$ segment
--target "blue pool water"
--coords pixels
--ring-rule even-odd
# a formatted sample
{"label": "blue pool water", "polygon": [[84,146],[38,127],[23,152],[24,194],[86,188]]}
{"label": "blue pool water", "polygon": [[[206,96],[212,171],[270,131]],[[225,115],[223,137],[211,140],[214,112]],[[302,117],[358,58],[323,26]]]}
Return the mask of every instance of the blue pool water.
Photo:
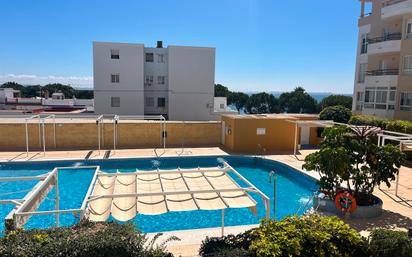
{"label": "blue pool water", "polygon": [[[276,173],[277,186],[276,195],[276,218],[280,219],[286,216],[296,214],[299,208],[305,204],[317,189],[316,181],[283,163],[251,157],[235,156],[189,157],[150,159],[130,159],[75,161],[32,162],[18,163],[0,163],[0,176],[30,176],[43,174],[52,170],[56,167],[75,167],[100,165],[102,171],[115,173],[117,169],[122,172],[133,172],[137,169],[142,170],[151,170],[157,168],[164,169],[208,167],[214,167],[221,165],[219,159],[222,158],[231,165],[241,174],[264,193],[271,198],[273,205],[273,184],[269,184],[269,172],[274,169]],[[200,228],[219,227],[221,223],[221,211],[193,211],[189,212],[175,212],[154,216],[138,215],[133,221],[139,229],[145,232],[156,232]],[[58,175],[59,181],[60,209],[78,209],[81,205],[94,173],[94,169],[76,169],[60,170]],[[258,203],[258,217],[254,216],[248,209],[229,209],[225,211],[225,226],[255,224],[265,217],[265,211],[262,199],[258,194],[251,194]],[[38,182],[32,181],[24,181],[22,182],[0,182],[0,199],[22,199],[27,192],[22,192],[30,189]],[[48,216],[32,216],[24,227],[29,228],[42,228],[55,225],[55,218],[52,214]],[[54,210],[54,193],[53,189],[41,205],[38,210]],[[79,219],[71,214],[61,214],[59,223],[66,226],[75,224]],[[3,219],[12,209],[14,205],[0,205],[0,230],[4,229]],[[241,186],[246,186],[242,182],[236,179]],[[8,194],[8,192],[23,191],[12,194]],[[272,208],[271,217],[275,216]]]}

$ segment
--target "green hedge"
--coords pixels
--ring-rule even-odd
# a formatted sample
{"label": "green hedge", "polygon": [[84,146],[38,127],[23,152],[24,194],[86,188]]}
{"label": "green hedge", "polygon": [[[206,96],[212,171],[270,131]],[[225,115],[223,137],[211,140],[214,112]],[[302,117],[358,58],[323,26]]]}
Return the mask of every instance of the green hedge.
{"label": "green hedge", "polygon": [[270,220],[263,221],[261,225],[256,229],[234,236],[232,235],[221,238],[208,238],[204,240],[200,249],[200,254],[202,257],[217,256],[247,256],[251,257],[256,256],[262,257],[271,256],[290,257],[294,256],[309,257],[315,256],[342,257],[358,257],[369,256],[368,253],[367,241],[360,236],[355,230],[350,227],[337,217],[325,217],[319,216],[299,217],[293,216],[277,222]]}
{"label": "green hedge", "polygon": [[171,257],[173,255],[165,251],[164,247],[155,247],[147,240],[146,236],[136,231],[134,224],[128,223],[123,225],[115,223],[84,223],[71,227],[11,231],[0,239],[0,256],[9,257],[53,257],[57,256],[62,257],[145,257]]}
{"label": "green hedge", "polygon": [[371,232],[369,242],[369,249],[372,257],[412,257],[412,241],[408,236],[407,232],[399,231],[395,231],[383,229],[376,229]]}
{"label": "green hedge", "polygon": [[356,125],[367,125],[374,126],[391,131],[403,133],[407,133],[412,134],[412,122],[403,120],[390,120],[369,115],[353,115],[349,121],[349,124]]}

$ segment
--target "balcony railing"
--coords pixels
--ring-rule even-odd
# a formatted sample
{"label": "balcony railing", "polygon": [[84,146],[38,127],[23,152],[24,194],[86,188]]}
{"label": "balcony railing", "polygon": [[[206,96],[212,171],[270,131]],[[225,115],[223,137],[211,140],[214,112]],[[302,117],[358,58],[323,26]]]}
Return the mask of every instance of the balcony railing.
{"label": "balcony railing", "polygon": [[399,69],[379,69],[381,70],[377,70],[367,71],[366,75],[371,76],[376,76],[393,75],[399,75]]}
{"label": "balcony railing", "polygon": [[368,41],[369,44],[379,43],[382,42],[394,40],[401,40],[402,38],[402,33],[400,32],[396,32],[398,33],[393,33],[385,35],[385,36],[373,38],[369,38]]}
{"label": "balcony railing", "polygon": [[388,6],[397,4],[408,0],[390,0],[386,2],[385,1],[384,6]]}

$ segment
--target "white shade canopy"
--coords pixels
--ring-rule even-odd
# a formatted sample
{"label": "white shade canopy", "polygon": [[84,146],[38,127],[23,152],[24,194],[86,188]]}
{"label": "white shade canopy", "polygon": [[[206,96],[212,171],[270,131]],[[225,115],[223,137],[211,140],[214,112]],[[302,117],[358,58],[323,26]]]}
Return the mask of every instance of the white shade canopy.
{"label": "white shade canopy", "polygon": [[[261,194],[264,200],[269,199],[248,181],[244,181],[251,187],[243,188],[227,173],[232,172],[242,180],[246,180],[231,167],[227,165],[225,167],[169,170],[138,171],[131,173],[112,173],[98,172],[91,195],[88,199],[87,216],[90,221],[106,221],[110,216],[120,221],[127,221],[133,219],[138,213],[148,215],[157,215],[169,212],[204,210],[222,210],[228,208],[250,208],[256,215],[256,201],[247,192],[253,192]],[[270,204],[266,200],[265,205]]]}

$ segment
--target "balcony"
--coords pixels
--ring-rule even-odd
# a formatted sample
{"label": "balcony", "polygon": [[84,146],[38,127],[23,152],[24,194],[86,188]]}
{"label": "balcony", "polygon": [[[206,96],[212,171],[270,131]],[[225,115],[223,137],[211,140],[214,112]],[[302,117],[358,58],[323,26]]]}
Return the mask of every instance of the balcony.
{"label": "balcony", "polygon": [[368,53],[371,54],[379,54],[396,52],[400,52],[401,46],[402,33],[401,32],[397,32],[397,33],[388,34],[384,36],[375,38],[372,38],[368,39]]}
{"label": "balcony", "polygon": [[412,0],[392,0],[385,2],[384,6],[381,10],[381,15],[382,19],[386,19],[404,15],[411,12],[412,10]]}
{"label": "balcony", "polygon": [[367,71],[366,75],[369,76],[395,76],[399,75],[399,69],[381,69],[377,70]]}
{"label": "balcony", "polygon": [[369,71],[366,73],[365,82],[365,87],[397,87],[398,83],[399,73],[399,69],[389,69],[385,70],[377,70]]}

